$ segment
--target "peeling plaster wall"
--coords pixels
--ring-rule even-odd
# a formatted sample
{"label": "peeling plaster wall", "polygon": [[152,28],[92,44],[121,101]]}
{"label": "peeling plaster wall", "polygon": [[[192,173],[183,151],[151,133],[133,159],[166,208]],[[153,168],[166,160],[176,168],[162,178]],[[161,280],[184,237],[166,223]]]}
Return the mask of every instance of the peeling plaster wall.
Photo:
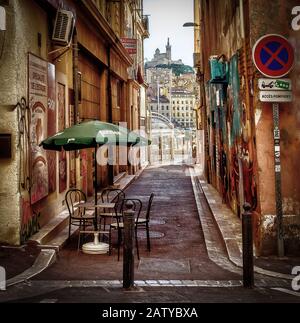
{"label": "peeling plaster wall", "polygon": [[21,224],[20,207],[19,176],[18,128],[17,112],[13,108],[22,97],[27,98],[27,55],[28,51],[38,54],[45,57],[46,53],[46,42],[40,51],[37,45],[37,32],[42,33],[44,41],[47,37],[47,17],[39,7],[31,1],[18,0],[10,1],[10,6],[6,7],[7,17],[7,30],[5,35],[5,39],[3,55],[0,59],[0,132],[12,134],[12,159],[8,160],[0,160],[0,242],[16,245],[20,244],[20,230]]}
{"label": "peeling plaster wall", "polygon": [[213,1],[204,1],[203,7],[203,11],[205,14],[203,18],[205,27],[204,40],[205,45],[203,49],[204,55],[204,70],[206,81],[210,80],[210,74],[209,57],[213,55],[219,55],[224,54],[229,59],[236,53],[238,49],[242,48],[240,14],[239,7],[232,9],[233,4],[237,1],[229,0],[215,0]]}
{"label": "peeling plaster wall", "polygon": [[[296,32],[291,29],[292,14],[291,13],[294,6],[299,5],[299,1],[276,0],[271,2],[263,2],[259,0],[250,0],[250,27],[251,48],[259,38],[266,34],[276,33],[287,37],[294,46],[296,51],[296,64],[294,70],[289,76],[292,80],[293,86],[294,102],[291,104],[280,104],[281,144],[282,178],[282,188],[283,206],[285,217],[284,222],[286,247],[287,253],[300,253],[300,183],[298,174],[299,170],[300,148],[300,117],[299,113],[300,91],[299,83],[300,61],[300,32]],[[259,187],[261,207],[261,218],[259,224],[259,241],[258,248],[260,253],[266,255],[276,253],[276,225],[275,216],[276,212],[275,199],[274,150],[272,104],[259,103],[257,80],[261,75],[257,72],[254,84],[254,102],[256,121],[256,131],[258,166],[259,166]]]}

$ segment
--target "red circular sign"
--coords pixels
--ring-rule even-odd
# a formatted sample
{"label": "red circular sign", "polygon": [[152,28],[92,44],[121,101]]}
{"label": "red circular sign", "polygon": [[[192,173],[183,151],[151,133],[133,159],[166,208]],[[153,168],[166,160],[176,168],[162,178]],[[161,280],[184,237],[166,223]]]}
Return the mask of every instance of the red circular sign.
{"label": "red circular sign", "polygon": [[279,78],[283,77],[289,73],[292,69],[294,64],[295,54],[293,46],[289,43],[287,39],[282,36],[278,35],[266,35],[259,39],[256,43],[253,49],[253,60],[258,70],[264,75],[271,78]]}

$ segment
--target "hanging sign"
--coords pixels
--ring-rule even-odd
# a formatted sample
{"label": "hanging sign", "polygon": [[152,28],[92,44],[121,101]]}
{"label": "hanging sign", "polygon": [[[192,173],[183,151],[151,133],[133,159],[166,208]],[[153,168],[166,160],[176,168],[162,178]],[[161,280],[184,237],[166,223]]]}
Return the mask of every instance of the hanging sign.
{"label": "hanging sign", "polygon": [[255,65],[260,72],[267,77],[274,78],[281,78],[288,74],[292,69],[294,65],[295,56],[295,52],[293,47],[286,38],[280,35],[266,35],[259,39],[256,43],[253,49],[253,60]]}
{"label": "hanging sign", "polygon": [[137,39],[131,38],[121,38],[121,41],[123,45],[127,51],[129,55],[136,55],[137,53]]}

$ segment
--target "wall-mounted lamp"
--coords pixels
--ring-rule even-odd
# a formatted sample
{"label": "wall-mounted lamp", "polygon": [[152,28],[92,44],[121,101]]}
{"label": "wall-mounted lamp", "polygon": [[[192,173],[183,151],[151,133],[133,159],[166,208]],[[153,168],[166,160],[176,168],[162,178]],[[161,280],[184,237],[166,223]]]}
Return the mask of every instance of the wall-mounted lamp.
{"label": "wall-mounted lamp", "polygon": [[199,27],[201,26],[196,23],[192,22],[187,22],[185,23],[184,23],[183,27]]}

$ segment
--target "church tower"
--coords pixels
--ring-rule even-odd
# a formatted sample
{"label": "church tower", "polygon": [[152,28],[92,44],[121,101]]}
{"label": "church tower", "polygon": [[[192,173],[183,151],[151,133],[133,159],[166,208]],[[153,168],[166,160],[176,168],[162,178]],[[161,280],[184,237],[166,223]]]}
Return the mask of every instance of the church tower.
{"label": "church tower", "polygon": [[170,65],[172,61],[172,48],[170,44],[170,40],[168,37],[168,42],[166,48],[166,55],[169,62]]}

